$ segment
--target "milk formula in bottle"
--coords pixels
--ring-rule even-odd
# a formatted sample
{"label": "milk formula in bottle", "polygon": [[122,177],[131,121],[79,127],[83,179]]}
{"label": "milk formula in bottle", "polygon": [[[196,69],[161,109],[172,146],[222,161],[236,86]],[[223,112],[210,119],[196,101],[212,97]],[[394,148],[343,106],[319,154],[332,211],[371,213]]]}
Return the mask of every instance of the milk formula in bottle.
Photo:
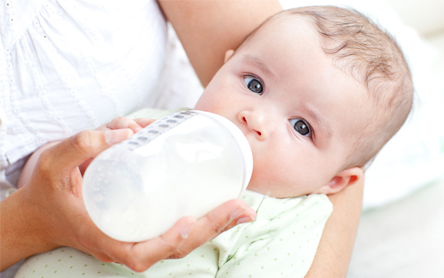
{"label": "milk formula in bottle", "polygon": [[82,190],[83,197],[87,211],[95,224],[107,235],[117,240],[128,242],[143,241],[160,235],[173,226],[177,220],[186,215],[201,217],[228,200],[239,198],[248,185],[252,172],[252,154],[247,140],[239,129],[230,121],[218,115],[200,111],[182,111],[167,116],[155,122],[128,139],[107,149],[94,159],[88,167],[84,175]]}

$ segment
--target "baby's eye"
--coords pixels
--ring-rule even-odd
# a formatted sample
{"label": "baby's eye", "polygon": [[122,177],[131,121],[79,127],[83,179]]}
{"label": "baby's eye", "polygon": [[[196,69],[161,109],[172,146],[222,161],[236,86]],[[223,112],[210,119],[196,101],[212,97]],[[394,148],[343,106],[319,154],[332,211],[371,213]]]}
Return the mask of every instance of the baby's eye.
{"label": "baby's eye", "polygon": [[245,85],[249,88],[248,89],[251,91],[258,94],[262,94],[263,90],[263,86],[261,81],[258,79],[251,76],[243,76]]}
{"label": "baby's eye", "polygon": [[303,120],[299,119],[293,119],[289,121],[293,126],[295,130],[299,133],[304,136],[309,136],[310,134],[310,128],[308,124]]}

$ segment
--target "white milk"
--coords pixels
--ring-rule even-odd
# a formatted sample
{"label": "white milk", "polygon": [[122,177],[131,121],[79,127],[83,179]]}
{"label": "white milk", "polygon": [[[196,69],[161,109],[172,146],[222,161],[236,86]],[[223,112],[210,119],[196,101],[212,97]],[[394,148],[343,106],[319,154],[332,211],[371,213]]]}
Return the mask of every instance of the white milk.
{"label": "white milk", "polygon": [[158,236],[172,227],[177,220],[184,216],[189,215],[199,218],[228,200],[238,198],[248,185],[252,171],[252,155],[247,140],[235,125],[221,116],[199,111],[184,111],[167,116],[149,126],[131,138],[104,151],[90,164],[84,176],[82,191],[86,208],[94,223],[107,235],[121,241],[134,242],[146,240]]}

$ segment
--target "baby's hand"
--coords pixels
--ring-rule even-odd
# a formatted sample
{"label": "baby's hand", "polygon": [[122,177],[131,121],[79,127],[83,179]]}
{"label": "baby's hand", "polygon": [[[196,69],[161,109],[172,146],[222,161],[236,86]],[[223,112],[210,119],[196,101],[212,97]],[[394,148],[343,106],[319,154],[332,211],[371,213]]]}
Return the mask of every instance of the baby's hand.
{"label": "baby's hand", "polygon": [[[115,117],[112,121],[101,126],[96,129],[98,130],[105,131],[105,139],[108,144],[112,145],[119,142],[129,138],[141,130],[155,121],[155,119],[145,118],[138,118],[133,120],[126,117]],[[83,176],[86,169],[93,159],[92,158],[87,160],[79,166],[80,171]],[[113,132],[109,131],[113,130]]]}

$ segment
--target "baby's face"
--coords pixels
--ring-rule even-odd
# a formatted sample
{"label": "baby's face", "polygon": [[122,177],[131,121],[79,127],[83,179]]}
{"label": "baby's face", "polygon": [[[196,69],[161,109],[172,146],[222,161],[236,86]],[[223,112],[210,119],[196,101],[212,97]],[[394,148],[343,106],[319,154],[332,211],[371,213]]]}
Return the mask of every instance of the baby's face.
{"label": "baby's face", "polygon": [[234,54],[217,73],[206,89],[194,109],[211,112],[224,116],[237,125],[247,138],[252,149],[254,165],[252,177],[248,189],[264,194],[276,197],[293,197],[316,192],[330,181],[341,169],[350,150],[350,131],[364,122],[365,109],[364,100],[367,94],[364,87],[354,79],[332,64],[331,57],[327,56],[319,45],[318,33],[301,20],[291,19],[272,22],[262,27],[251,40]]}

